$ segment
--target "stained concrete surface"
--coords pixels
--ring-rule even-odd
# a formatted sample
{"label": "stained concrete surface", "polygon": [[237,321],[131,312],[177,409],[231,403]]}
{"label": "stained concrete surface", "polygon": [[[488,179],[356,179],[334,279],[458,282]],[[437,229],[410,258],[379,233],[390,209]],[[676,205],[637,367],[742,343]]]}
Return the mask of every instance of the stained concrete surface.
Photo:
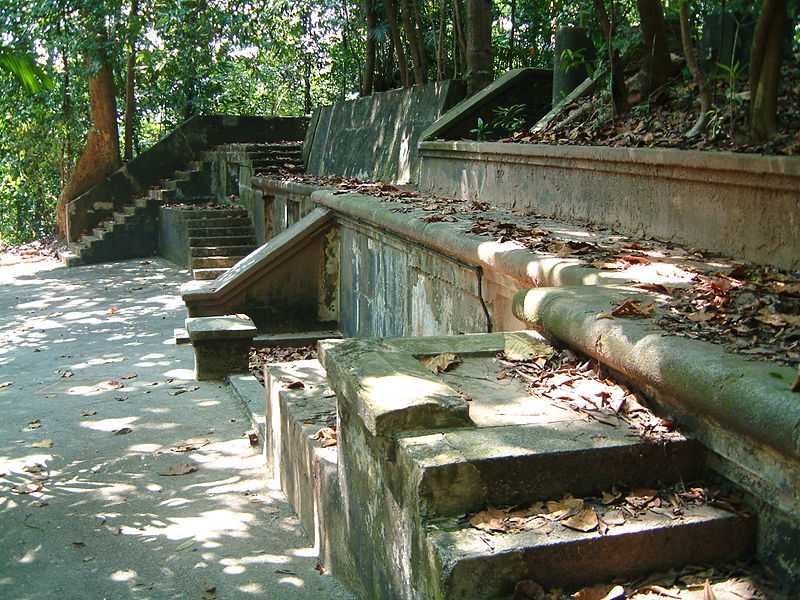
{"label": "stained concrete surface", "polygon": [[[12,599],[177,598],[219,599],[256,597],[276,599],[351,598],[334,579],[316,572],[316,554],[283,496],[267,484],[261,452],[251,447],[245,434],[251,426],[225,387],[218,383],[192,381],[192,348],[172,344],[172,331],[186,316],[177,287],[189,275],[158,259],[66,269],[51,261],[0,268],[0,385],[0,412],[0,597]],[[158,474],[185,463],[198,470],[171,477]],[[188,442],[199,447],[186,453],[173,450]],[[52,440],[52,447],[32,447],[43,440]]]}

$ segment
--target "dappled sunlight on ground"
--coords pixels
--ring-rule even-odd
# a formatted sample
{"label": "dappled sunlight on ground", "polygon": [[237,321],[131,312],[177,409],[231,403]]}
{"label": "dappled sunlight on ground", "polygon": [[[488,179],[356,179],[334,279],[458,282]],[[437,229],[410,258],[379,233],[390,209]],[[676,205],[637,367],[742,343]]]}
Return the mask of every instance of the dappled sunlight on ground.
{"label": "dappled sunlight on ground", "polygon": [[48,265],[0,270],[0,385],[0,408],[4,417],[0,432],[0,565],[0,598],[174,598],[349,598],[333,579],[315,571],[316,559],[299,523],[280,493],[266,487],[263,457],[247,438],[249,423],[221,383],[193,381],[191,348],[174,346],[173,329],[182,326],[185,311],[177,291],[184,275],[164,261],[156,259],[68,269]]}

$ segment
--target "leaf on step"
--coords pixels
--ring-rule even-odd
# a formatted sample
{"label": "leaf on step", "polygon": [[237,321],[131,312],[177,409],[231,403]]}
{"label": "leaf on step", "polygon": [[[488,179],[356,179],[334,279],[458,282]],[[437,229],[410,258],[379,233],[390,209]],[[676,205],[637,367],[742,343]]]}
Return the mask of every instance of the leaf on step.
{"label": "leaf on step", "polygon": [[545,600],[547,596],[543,587],[538,583],[532,580],[522,580],[516,584],[512,598],[512,600]]}
{"label": "leaf on step", "polygon": [[589,507],[582,510],[576,514],[560,521],[567,528],[583,532],[590,532],[596,530],[599,524],[599,520],[597,515],[593,508]]}
{"label": "leaf on step", "polygon": [[305,388],[305,384],[300,380],[295,380],[285,384],[286,389],[300,389]]}
{"label": "leaf on step", "polygon": [[197,471],[198,470],[197,466],[187,463],[180,463],[171,466],[164,470],[159,472],[159,475],[166,476],[179,476],[189,474]]}
{"label": "leaf on step", "polygon": [[687,319],[691,321],[700,323],[708,321],[712,319],[716,316],[716,313],[703,310],[687,315]]}
{"label": "leaf on step", "polygon": [[13,385],[13,382],[11,381],[8,381],[4,382],[0,382],[0,389],[8,388],[9,387]]}
{"label": "leaf on step", "polygon": [[55,445],[51,439],[43,439],[30,444],[30,447],[35,448],[51,448]]}
{"label": "leaf on step", "polygon": [[419,359],[420,363],[434,373],[437,374],[445,372],[462,363],[462,359],[457,355],[453,353],[443,353],[436,355],[423,357]]}
{"label": "leaf on step", "polygon": [[625,598],[625,591],[623,587],[619,585],[606,585],[602,584],[581,589],[572,596],[576,600],[620,600]]}
{"label": "leaf on step", "polygon": [[184,393],[191,392],[198,390],[200,386],[189,386],[187,387],[178,387],[169,392],[169,395],[176,396]]}
{"label": "leaf on step", "polygon": [[124,380],[129,380],[134,379],[138,377],[138,374],[134,373],[128,373],[128,374],[121,375],[119,379]]}
{"label": "leaf on step", "polygon": [[82,417],[86,417],[93,416],[97,414],[97,410],[82,410],[80,414],[81,414]]}
{"label": "leaf on step", "polygon": [[500,532],[505,531],[505,522],[507,515],[505,511],[490,506],[489,508],[474,515],[469,519],[470,525],[478,529],[486,531],[495,531]]}
{"label": "leaf on step", "polygon": [[603,515],[602,519],[604,523],[610,527],[620,526],[625,524],[626,520],[624,514],[619,510],[615,510],[607,512]]}
{"label": "leaf on step", "polygon": [[30,421],[23,430],[24,431],[31,431],[37,429],[41,427],[41,423],[40,419],[35,419],[31,421]]}
{"label": "leaf on step", "polygon": [[629,298],[616,304],[611,314],[615,317],[623,317],[646,318],[650,317],[655,309],[655,303],[645,303],[639,300],[631,299]]}
{"label": "leaf on step", "polygon": [[171,452],[179,453],[183,453],[192,451],[200,448],[210,443],[208,439],[202,438],[204,439],[190,439],[185,441],[170,448]]}
{"label": "leaf on step", "polygon": [[547,510],[546,517],[550,520],[560,520],[574,515],[580,512],[584,507],[584,500],[570,496],[564,496],[561,500],[555,501],[549,501],[544,504]]}
{"label": "leaf on step", "polygon": [[251,447],[257,447],[259,444],[259,438],[257,433],[253,432],[248,432],[247,434],[249,443]]}
{"label": "leaf on step", "polygon": [[505,358],[511,361],[529,361],[541,358],[549,358],[554,354],[554,350],[550,345],[543,342],[538,342],[527,335],[523,334],[518,334],[510,333],[505,335],[504,348],[504,352]]}
{"label": "leaf on step", "polygon": [[176,547],[176,551],[179,552],[187,549],[193,546],[196,542],[194,538],[193,537],[186,540],[180,544]]}
{"label": "leaf on step", "polygon": [[602,491],[602,505],[609,505],[615,503],[622,496],[621,492],[617,491],[614,487],[610,492]]}
{"label": "leaf on step", "polygon": [[114,430],[113,433],[115,435],[126,435],[132,432],[132,428],[128,427],[124,427],[117,430]]}
{"label": "leaf on step", "polygon": [[625,499],[628,504],[635,509],[642,509],[651,503],[656,499],[658,492],[652,489],[636,489],[631,491],[629,495],[627,495]]}
{"label": "leaf on step", "polygon": [[768,307],[763,307],[754,318],[758,321],[774,327],[783,327],[790,326],[795,327],[800,326],[800,314],[793,314],[776,312],[772,313]]}
{"label": "leaf on step", "polygon": [[323,448],[330,447],[337,445],[337,432],[335,428],[331,427],[325,427],[318,430],[312,438],[320,442]]}

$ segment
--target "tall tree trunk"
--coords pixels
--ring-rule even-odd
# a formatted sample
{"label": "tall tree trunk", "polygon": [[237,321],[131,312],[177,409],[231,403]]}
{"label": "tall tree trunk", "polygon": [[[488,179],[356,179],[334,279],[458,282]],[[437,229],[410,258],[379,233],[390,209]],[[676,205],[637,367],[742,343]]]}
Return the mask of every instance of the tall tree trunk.
{"label": "tall tree trunk", "polygon": [[420,85],[426,83],[425,60],[420,34],[417,27],[417,22],[414,4],[415,0],[402,0],[402,20],[405,33],[409,43],[413,66],[414,66],[414,78],[415,84]]}
{"label": "tall tree trunk", "polygon": [[400,74],[401,83],[403,87],[407,87],[411,86],[409,77],[408,66],[405,51],[397,20],[397,7],[394,0],[384,0],[384,12],[387,23],[389,27],[391,38]]}
{"label": "tall tree trunk", "polygon": [[517,7],[516,0],[511,0],[510,15],[511,24],[509,46],[509,55],[508,68],[513,70],[514,66],[515,43],[516,31],[516,15]]}
{"label": "tall tree trunk", "polygon": [[363,4],[367,25],[367,32],[365,62],[361,90],[361,96],[367,96],[373,93],[374,87],[374,76],[376,57],[375,31],[377,24],[377,16],[375,10],[374,0],[364,0]]}
{"label": "tall tree trunk", "polygon": [[493,79],[492,48],[491,43],[492,5],[490,0],[467,0],[466,65],[467,70],[466,77],[468,94],[472,95],[490,84]]}
{"label": "tall tree trunk", "polygon": [[787,0],[763,0],[761,13],[758,20],[751,50],[750,79],[750,133],[752,140],[757,143],[766,141],[777,133],[777,100],[783,49],[784,28],[787,16]]}
{"label": "tall tree trunk", "polygon": [[124,161],[130,161],[133,157],[136,120],[135,76],[136,56],[136,38],[138,34],[138,0],[131,0],[130,9],[129,53],[127,61],[126,78],[125,116],[124,121]]}
{"label": "tall tree trunk", "polygon": [[446,45],[446,21],[448,5],[447,0],[440,0],[438,13],[439,19],[437,35],[436,52],[437,80],[441,81],[446,78],[445,69]]}
{"label": "tall tree trunk", "polygon": [[615,33],[615,15],[612,2],[612,10],[610,16],[605,7],[605,0],[594,0],[596,16],[608,48],[609,58],[609,66],[611,73],[611,92],[614,111],[615,115],[623,114],[627,109],[627,88],[618,50],[614,46],[613,41]]}
{"label": "tall tree trunk", "polygon": [[665,84],[670,75],[671,66],[666,37],[666,27],[661,0],[637,0],[640,17],[642,33],[646,51],[645,68],[645,87],[642,94],[647,95]]}
{"label": "tall tree trunk", "polygon": [[71,75],[69,58],[67,53],[66,46],[62,46],[63,81],[62,96],[62,117],[64,125],[64,139],[62,143],[61,161],[60,168],[60,185],[63,189],[70,177],[72,162],[72,137],[70,127],[72,116],[70,90],[70,79]]}
{"label": "tall tree trunk", "polygon": [[463,67],[466,61],[466,34],[463,22],[463,0],[453,0],[454,26],[454,36],[455,40],[454,49],[454,79],[458,79],[462,72]]}
{"label": "tall tree trunk", "polygon": [[98,69],[89,79],[90,120],[91,124],[84,149],[66,186],[62,188],[57,207],[57,226],[60,233],[66,236],[66,207],[69,202],[103,180],[121,165],[120,157],[115,88],[112,68],[108,59],[103,57]]}
{"label": "tall tree trunk", "polygon": [[[312,103],[311,90],[311,60],[312,54],[307,48],[303,53],[303,66],[304,110],[304,114],[310,114]],[[301,15],[301,20],[303,27],[304,37],[308,38],[310,34],[310,13],[306,8]]]}
{"label": "tall tree trunk", "polygon": [[702,133],[705,129],[711,104],[710,92],[705,75],[698,62],[690,25],[688,0],[683,0],[680,7],[680,21],[682,46],[687,65],[698,89],[698,96],[700,103],[700,113],[694,125],[687,133],[687,137],[694,137]]}

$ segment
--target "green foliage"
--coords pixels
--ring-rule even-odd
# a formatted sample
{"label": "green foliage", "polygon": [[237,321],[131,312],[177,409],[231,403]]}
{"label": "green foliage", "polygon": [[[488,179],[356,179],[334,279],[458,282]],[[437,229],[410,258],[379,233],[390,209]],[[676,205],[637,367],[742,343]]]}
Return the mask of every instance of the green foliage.
{"label": "green foliage", "polygon": [[488,135],[491,130],[491,126],[489,122],[485,121],[482,117],[478,117],[477,120],[476,127],[471,129],[470,132],[475,138],[475,140],[479,142],[486,141]]}
{"label": "green foliage", "polygon": [[492,122],[492,128],[499,133],[504,134],[512,134],[522,129],[526,124],[526,106],[523,104],[517,104],[506,107],[498,107],[494,109],[494,118]]}

